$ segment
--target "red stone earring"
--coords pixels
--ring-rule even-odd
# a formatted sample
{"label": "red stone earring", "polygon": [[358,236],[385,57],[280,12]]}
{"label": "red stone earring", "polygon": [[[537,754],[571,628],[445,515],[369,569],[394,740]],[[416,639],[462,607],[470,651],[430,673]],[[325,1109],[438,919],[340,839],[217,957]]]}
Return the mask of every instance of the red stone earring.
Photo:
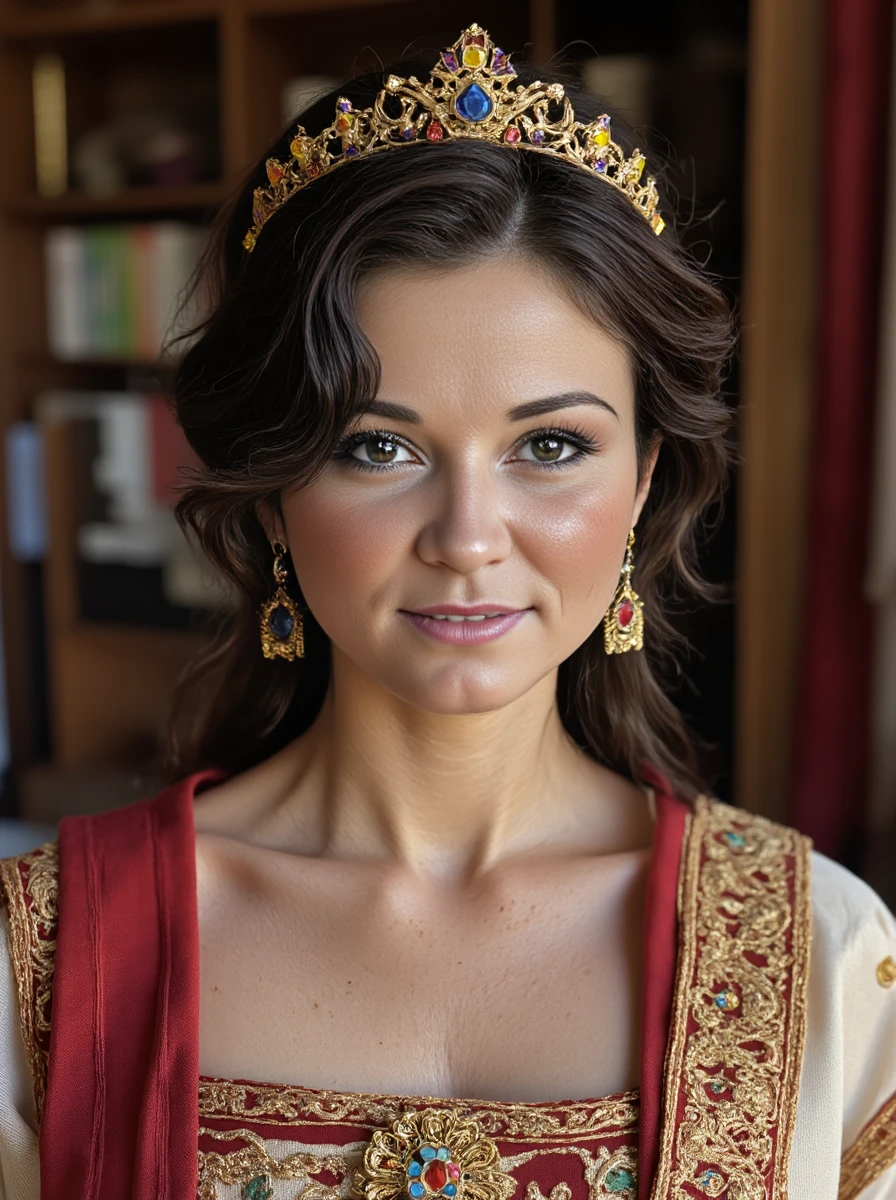
{"label": "red stone earring", "polygon": [[643,649],[643,633],[644,627],[643,604],[631,585],[631,575],[633,571],[633,557],[632,550],[635,539],[633,528],[629,535],[620,581],[612,603],[604,618],[604,641],[606,654],[623,653],[632,649],[639,650]]}
{"label": "red stone earring", "polygon": [[260,609],[261,644],[264,656],[270,660],[280,656],[290,661],[297,657],[304,657],[304,635],[302,615],[296,603],[286,591],[284,586],[288,576],[282,560],[287,551],[282,542],[272,540],[271,545],[275,555],[273,573],[278,586],[274,594]]}

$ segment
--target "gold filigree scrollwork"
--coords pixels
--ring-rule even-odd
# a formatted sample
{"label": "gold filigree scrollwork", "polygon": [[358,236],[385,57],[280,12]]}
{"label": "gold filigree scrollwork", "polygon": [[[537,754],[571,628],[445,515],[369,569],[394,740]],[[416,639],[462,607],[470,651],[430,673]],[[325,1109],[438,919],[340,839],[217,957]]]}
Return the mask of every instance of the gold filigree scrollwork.
{"label": "gold filigree scrollwork", "polygon": [[689,821],[680,876],[680,942],[672,1036],[668,1052],[663,1144],[652,1200],[706,1196],[737,1200],[783,1200],[787,1193],[787,1175],[805,1030],[805,1001],[810,930],[809,887],[809,839],[770,821],[701,797]]}
{"label": "gold filigree scrollwork", "polygon": [[460,1200],[509,1200],[516,1186],[515,1179],[500,1170],[500,1156],[494,1142],[484,1134],[475,1118],[459,1114],[456,1110],[427,1108],[419,1111],[407,1111],[386,1129],[375,1130],[364,1153],[363,1166],[353,1177],[353,1189],[362,1200],[397,1200],[402,1197],[419,1200],[445,1196]]}

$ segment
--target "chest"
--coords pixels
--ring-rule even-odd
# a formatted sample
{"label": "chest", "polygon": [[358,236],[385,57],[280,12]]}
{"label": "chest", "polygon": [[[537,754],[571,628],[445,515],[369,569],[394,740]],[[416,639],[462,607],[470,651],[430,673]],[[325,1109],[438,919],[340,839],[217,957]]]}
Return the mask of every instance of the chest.
{"label": "chest", "polygon": [[641,929],[646,854],[636,854],[507,871],[479,887],[461,892],[385,875],[376,868],[303,860],[271,864],[249,859],[200,868],[200,1070],[203,1075],[302,1084],[339,1090],[520,1100],[597,1097],[635,1087],[638,1081]]}

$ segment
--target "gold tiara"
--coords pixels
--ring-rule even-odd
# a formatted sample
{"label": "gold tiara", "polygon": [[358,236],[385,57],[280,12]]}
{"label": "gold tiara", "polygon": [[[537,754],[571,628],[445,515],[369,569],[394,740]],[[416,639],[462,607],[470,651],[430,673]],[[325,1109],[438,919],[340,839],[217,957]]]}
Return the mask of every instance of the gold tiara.
{"label": "gold tiara", "polygon": [[[665,224],[657,209],[659,197],[652,175],[642,182],[646,158],[637,148],[629,158],[610,136],[610,117],[604,114],[588,124],[579,123],[562,84],[537,81],[527,87],[511,85],[517,74],[506,53],[492,42],[487,32],[474,22],[440,57],[430,72],[430,82],[423,86],[414,76],[404,79],[390,74],[371,108],[355,109],[347,98],[339,97],[333,122],[314,138],[299,124],[290,145],[289,161],[270,158],[265,162],[270,187],[254,189],[252,224],[242,242],[250,253],[265,222],[302,187],[339,165],[362,156],[423,141],[435,143],[462,137],[557,155],[597,175],[624,193],[659,235]],[[562,103],[562,112],[553,120],[549,107]]]}

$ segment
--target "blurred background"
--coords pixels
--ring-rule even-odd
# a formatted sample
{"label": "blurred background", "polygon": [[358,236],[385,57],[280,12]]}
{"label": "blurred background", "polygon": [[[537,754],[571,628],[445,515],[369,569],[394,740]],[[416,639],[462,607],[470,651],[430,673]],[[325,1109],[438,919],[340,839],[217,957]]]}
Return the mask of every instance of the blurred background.
{"label": "blurred background", "polygon": [[674,696],[706,747],[705,767],[719,797],[799,827],[825,852],[861,873],[896,906],[896,901],[896,522],[896,87],[891,0],[644,0],[637,5],[579,5],[570,0],[446,2],[331,0],[0,0],[0,414],[3,442],[0,719],[0,856],[33,847],[68,813],[99,811],[158,791],[157,756],[172,685],[203,638],[203,618],[225,601],[218,583],[172,519],[173,484],[192,457],[167,409],[160,347],[213,215],[276,133],[320,90],[409,53],[434,57],[475,20],[515,57],[563,67],[617,106],[640,131],[642,149],[669,162],[661,195],[676,199],[682,239],[721,281],[738,313],[742,344],[726,388],[737,414],[741,463],[714,536],[702,547],[705,573],[728,588],[728,602],[677,614],[692,645]]}

